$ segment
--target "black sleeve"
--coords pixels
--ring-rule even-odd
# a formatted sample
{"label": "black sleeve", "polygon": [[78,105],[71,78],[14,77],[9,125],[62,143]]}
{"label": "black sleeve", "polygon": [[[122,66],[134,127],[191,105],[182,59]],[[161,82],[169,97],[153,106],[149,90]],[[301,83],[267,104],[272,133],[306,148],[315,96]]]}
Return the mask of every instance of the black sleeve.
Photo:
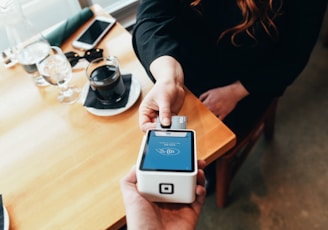
{"label": "black sleeve", "polygon": [[[316,0],[311,2],[304,0],[284,0],[284,15],[279,27],[279,39],[273,50],[264,50],[259,59],[255,64],[255,68],[248,68],[247,73],[241,74],[233,78],[239,80],[250,93],[255,95],[278,96],[282,95],[285,90],[299,75],[303,70],[308,62],[310,56],[319,34],[326,7],[326,0]],[[179,26],[178,13],[181,12],[179,7],[182,7],[179,0],[142,0],[137,13],[137,21],[133,33],[133,46],[137,56],[150,76],[149,67],[152,61],[161,56],[166,55],[172,56],[178,60],[184,60],[183,53],[180,53],[181,46],[175,36],[179,33]],[[240,60],[240,66],[243,66],[243,60]],[[236,48],[236,55],[238,55],[238,48]],[[249,55],[254,55],[251,50]]]}
{"label": "black sleeve", "polygon": [[178,43],[174,37],[176,26],[175,24],[177,11],[179,6],[179,0],[142,0],[137,13],[137,20],[133,32],[133,40],[132,40],[135,53],[150,76],[149,67],[153,60],[164,55],[168,55],[178,59]]}
{"label": "black sleeve", "polygon": [[285,90],[299,75],[303,70],[307,64],[314,46],[318,37],[326,7],[326,0],[304,1],[306,0],[286,0],[286,16],[283,29],[280,33],[279,41],[272,53],[267,55],[262,63],[249,74],[245,78],[241,77],[241,82],[244,86],[251,94],[268,95],[278,96],[282,95]]}

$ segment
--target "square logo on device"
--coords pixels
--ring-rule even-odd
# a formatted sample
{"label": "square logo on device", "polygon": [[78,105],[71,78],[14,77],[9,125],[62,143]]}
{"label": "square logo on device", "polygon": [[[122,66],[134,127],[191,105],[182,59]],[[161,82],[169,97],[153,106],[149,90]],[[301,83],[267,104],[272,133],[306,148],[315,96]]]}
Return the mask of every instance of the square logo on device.
{"label": "square logo on device", "polygon": [[160,183],[159,186],[159,190],[160,194],[173,194],[174,192],[174,185],[169,183]]}

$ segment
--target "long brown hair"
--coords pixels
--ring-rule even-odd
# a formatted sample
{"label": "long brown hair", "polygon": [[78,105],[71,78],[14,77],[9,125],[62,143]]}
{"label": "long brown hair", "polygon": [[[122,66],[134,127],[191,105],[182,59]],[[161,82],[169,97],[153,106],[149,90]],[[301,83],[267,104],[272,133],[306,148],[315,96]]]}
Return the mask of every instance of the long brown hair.
{"label": "long brown hair", "polygon": [[[279,15],[282,5],[282,0],[280,2],[278,9],[274,9],[273,4],[273,0],[235,0],[237,4],[241,11],[243,17],[243,21],[239,24],[222,32],[218,39],[219,42],[222,38],[229,33],[232,33],[231,38],[231,42],[236,46],[238,46],[235,41],[237,35],[244,32],[254,40],[256,40],[254,33],[254,26],[253,28],[255,22],[259,21],[262,27],[269,36],[273,37],[278,35],[278,30],[274,22],[275,17]],[[191,4],[191,6],[197,6],[201,4],[201,0],[194,0]]]}

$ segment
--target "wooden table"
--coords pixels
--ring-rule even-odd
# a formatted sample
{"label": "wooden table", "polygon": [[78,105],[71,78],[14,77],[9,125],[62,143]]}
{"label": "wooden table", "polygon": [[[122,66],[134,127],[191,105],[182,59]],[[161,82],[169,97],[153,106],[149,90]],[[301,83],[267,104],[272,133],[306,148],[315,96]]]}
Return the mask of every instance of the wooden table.
{"label": "wooden table", "polygon": [[[10,217],[10,229],[117,229],[125,224],[125,212],[119,186],[119,179],[126,174],[135,162],[143,134],[138,127],[138,115],[137,111],[141,100],[152,85],[143,68],[138,61],[133,51],[131,43],[131,35],[118,23],[98,46],[105,49],[105,55],[113,55],[117,56],[124,71],[132,73],[139,81],[142,87],[142,93],[137,103],[125,112],[115,116],[103,117],[96,116],[90,113],[79,103],[68,105],[60,104],[57,100],[58,88],[53,86],[38,88],[19,66],[6,70],[1,64],[0,71],[0,190]],[[189,91],[180,114],[189,116],[188,128],[196,130],[197,136],[198,157],[209,163],[218,158],[235,144],[235,137],[233,133],[198,101]],[[81,62],[74,71],[72,83],[82,88],[87,81],[83,71],[87,62]],[[104,11],[98,6],[93,6],[94,12],[99,15],[105,15]],[[73,50],[70,40],[62,46],[65,51]],[[72,39],[83,30],[84,26],[71,37]]]}

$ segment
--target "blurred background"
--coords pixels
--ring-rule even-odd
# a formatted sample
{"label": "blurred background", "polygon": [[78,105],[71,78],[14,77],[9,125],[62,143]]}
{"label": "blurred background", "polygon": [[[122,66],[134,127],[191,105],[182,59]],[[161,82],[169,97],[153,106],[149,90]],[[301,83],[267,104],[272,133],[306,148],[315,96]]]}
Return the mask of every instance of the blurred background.
{"label": "blurred background", "polygon": [[[48,1],[40,0],[0,0],[0,4],[6,4],[12,1],[16,1],[20,2],[24,15],[32,22],[36,29],[40,32],[57,23],[73,15],[79,11],[83,6],[91,4],[98,4],[103,7],[106,11],[116,18],[124,27],[129,28],[134,24],[135,20],[135,12],[139,2],[138,0],[46,0]],[[5,24],[9,22],[7,21],[11,19],[6,20],[0,20],[0,52],[8,48],[9,44],[5,28]]]}

